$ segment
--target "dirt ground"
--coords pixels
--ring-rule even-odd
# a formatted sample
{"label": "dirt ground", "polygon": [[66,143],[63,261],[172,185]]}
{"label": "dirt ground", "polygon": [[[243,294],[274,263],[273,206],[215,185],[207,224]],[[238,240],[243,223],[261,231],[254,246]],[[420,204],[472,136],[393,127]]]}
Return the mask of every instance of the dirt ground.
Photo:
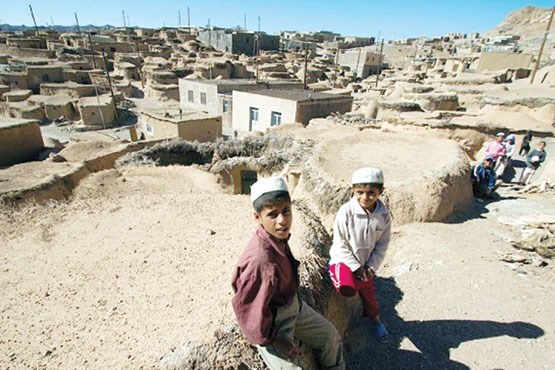
{"label": "dirt ground", "polygon": [[555,271],[551,262],[548,267],[519,266],[499,260],[504,253],[518,253],[507,241],[515,236],[512,230],[498,221],[502,217],[517,217],[532,214],[555,214],[555,197],[551,195],[529,195],[524,197],[501,189],[501,199],[487,203],[476,201],[472,209],[447,223],[429,223],[404,225],[395,230],[384,268],[380,271],[376,286],[382,319],[390,331],[390,342],[384,346],[371,339],[369,323],[361,318],[354,318],[346,342],[350,369],[397,369],[402,368],[445,369],[550,369],[555,361],[555,324],[552,316],[555,299]]}
{"label": "dirt ground", "polygon": [[[213,337],[215,330],[224,328],[226,320],[232,319],[230,278],[233,267],[256,226],[248,196],[225,194],[213,175],[195,168],[178,166],[159,168],[129,168],[121,171],[109,170],[91,175],[75,189],[75,197],[71,202],[32,206],[16,211],[4,209],[0,212],[0,288],[2,295],[0,302],[0,325],[3,334],[0,340],[0,368],[31,368],[152,368],[160,366],[160,360],[166,356],[165,364],[170,366],[180,359],[172,354],[174,350],[186,348],[189,342],[200,343]],[[305,231],[300,217],[296,217],[293,244],[300,245],[299,238]]]}
{"label": "dirt ground", "polygon": [[[0,211],[0,288],[2,292],[0,303],[0,365],[9,368],[151,368],[179,364],[173,352],[212,338],[214,332],[234,320],[230,305],[231,291],[229,283],[232,268],[255,226],[247,196],[225,194],[213,175],[192,167],[173,166],[160,168],[145,167],[103,171],[89,176],[76,188],[73,201]],[[387,368],[438,368],[447,369],[484,368],[549,368],[554,361],[555,326],[551,316],[555,297],[553,264],[546,267],[518,266],[500,261],[501,253],[514,251],[507,240],[512,236],[509,227],[498,222],[498,218],[531,214],[555,214],[555,195],[518,195],[505,189],[500,199],[488,203],[476,202],[471,210],[445,223],[408,224],[397,228],[377,284],[382,317],[391,332],[391,343],[381,346],[370,338],[368,324],[356,315],[344,341],[350,369]],[[294,217],[292,247],[298,246],[304,233],[301,217]],[[359,149],[354,146],[349,153],[356,154]]]}

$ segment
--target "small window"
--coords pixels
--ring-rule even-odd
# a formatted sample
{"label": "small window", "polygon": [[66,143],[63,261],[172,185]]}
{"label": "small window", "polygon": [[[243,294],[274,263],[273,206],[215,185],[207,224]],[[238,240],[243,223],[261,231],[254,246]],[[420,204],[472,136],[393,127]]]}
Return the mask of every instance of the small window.
{"label": "small window", "polygon": [[188,90],[188,101],[190,102],[194,102],[194,94],[193,90]]}
{"label": "small window", "polygon": [[229,101],[226,99],[223,100],[223,105],[222,110],[223,108],[223,113],[225,113],[229,111]]}
{"label": "small window", "polygon": [[206,93],[202,92],[200,94],[200,98],[201,104],[206,105]]}
{"label": "small window", "polygon": [[110,47],[110,51],[112,52],[116,52],[116,48],[114,47]]}
{"label": "small window", "polygon": [[277,126],[281,124],[281,113],[279,112],[273,112],[272,110],[271,115],[271,126]]}

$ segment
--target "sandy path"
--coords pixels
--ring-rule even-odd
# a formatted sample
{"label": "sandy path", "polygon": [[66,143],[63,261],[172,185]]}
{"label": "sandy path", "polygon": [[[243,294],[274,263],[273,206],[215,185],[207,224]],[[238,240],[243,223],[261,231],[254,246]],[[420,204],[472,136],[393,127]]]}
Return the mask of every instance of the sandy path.
{"label": "sandy path", "polygon": [[546,195],[520,199],[508,199],[491,203],[485,207],[480,203],[459,222],[445,223],[410,224],[397,229],[387,259],[377,284],[382,318],[388,325],[392,335],[390,343],[383,346],[370,339],[368,323],[361,319],[354,319],[346,342],[352,369],[404,368],[445,369],[550,369],[555,361],[555,325],[552,317],[555,299],[555,272],[553,267],[539,267],[525,266],[517,273],[507,264],[499,260],[501,252],[516,253],[505,239],[512,233],[497,221],[497,217],[515,216],[537,212],[555,214],[555,197]]}

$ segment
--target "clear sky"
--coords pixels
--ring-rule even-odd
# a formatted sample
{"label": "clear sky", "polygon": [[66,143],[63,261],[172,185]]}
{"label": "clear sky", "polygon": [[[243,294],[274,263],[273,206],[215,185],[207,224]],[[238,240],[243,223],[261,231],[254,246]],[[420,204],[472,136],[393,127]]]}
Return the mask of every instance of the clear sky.
{"label": "clear sky", "polygon": [[245,13],[247,17],[247,28],[254,30],[258,28],[257,16],[261,16],[261,30],[272,33],[282,30],[312,31],[327,30],[339,33],[345,36],[380,36],[390,39],[418,36],[437,36],[452,32],[484,32],[494,27],[502,21],[508,13],[528,5],[549,8],[555,5],[555,0],[387,0],[383,1],[361,0],[261,0],[257,1],[209,0],[193,0],[188,1],[166,0],[0,0],[0,23],[33,25],[28,4],[32,5],[38,25],[51,24],[51,19],[58,25],[75,25],[74,12],[78,12],[79,24],[86,24],[123,26],[122,9],[132,26],[153,27],[178,26],[178,11],[181,11],[181,25],[187,25],[187,6],[191,14],[191,26],[205,26],[209,20],[212,26],[227,27],[243,26]]}

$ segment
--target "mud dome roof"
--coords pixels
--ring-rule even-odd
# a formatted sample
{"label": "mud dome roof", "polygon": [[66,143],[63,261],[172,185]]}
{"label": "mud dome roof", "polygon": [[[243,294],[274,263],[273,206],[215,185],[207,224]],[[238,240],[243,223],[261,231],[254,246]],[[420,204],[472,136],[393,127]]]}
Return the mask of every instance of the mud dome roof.
{"label": "mud dome roof", "polygon": [[305,166],[303,174],[305,181],[305,190],[314,200],[323,213],[334,214],[342,203],[346,202],[351,196],[350,179],[353,171],[361,167],[369,166],[382,168],[385,179],[385,192],[383,197],[390,209],[395,223],[400,224],[416,221],[439,221],[449,216],[453,210],[468,204],[472,199],[468,170],[469,165],[463,152],[456,142],[431,136],[424,133],[398,133],[369,130],[359,131],[341,126],[315,136],[321,142],[315,149],[315,153]]}

